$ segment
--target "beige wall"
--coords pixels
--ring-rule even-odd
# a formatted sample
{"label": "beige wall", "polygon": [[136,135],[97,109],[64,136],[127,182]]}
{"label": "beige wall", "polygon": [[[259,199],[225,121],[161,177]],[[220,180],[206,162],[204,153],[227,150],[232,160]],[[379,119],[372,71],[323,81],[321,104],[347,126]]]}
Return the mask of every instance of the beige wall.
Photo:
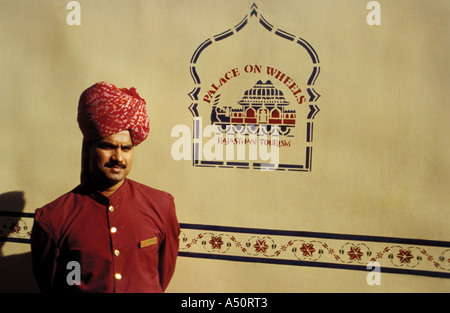
{"label": "beige wall", "polygon": [[[169,191],[175,196],[180,223],[277,230],[356,235],[350,239],[295,236],[291,234],[265,235],[217,230],[183,229],[181,248],[186,252],[231,257],[227,260],[180,257],[169,292],[218,291],[222,292],[356,291],[368,292],[389,291],[450,291],[449,279],[394,273],[382,273],[380,287],[366,284],[367,271],[316,267],[319,261],[334,265],[364,266],[376,255],[381,265],[398,270],[431,271],[448,277],[450,273],[449,222],[450,110],[448,105],[449,67],[449,1],[378,1],[381,6],[381,25],[369,26],[366,21],[368,1],[296,0],[275,1],[257,0],[256,15],[251,15],[252,1],[233,0],[229,1],[131,1],[81,0],[81,25],[67,25],[67,0],[26,1],[0,0],[0,121],[2,156],[0,167],[0,211],[31,212],[74,187],[79,181],[82,136],[76,122],[77,100],[83,89],[103,79],[122,87],[134,86],[147,101],[151,123],[150,138],[138,147],[131,178],[151,186]],[[186,125],[193,130],[193,117],[188,108],[193,101],[188,94],[196,87],[201,87],[198,109],[204,127],[209,123],[211,105],[201,100],[209,87],[231,68],[243,69],[246,64],[273,66],[292,76],[306,96],[307,81],[314,66],[320,67],[320,73],[313,88],[322,96],[313,103],[296,104],[291,91],[278,81],[276,87],[282,90],[299,115],[291,140],[292,146],[279,150],[281,162],[304,162],[305,147],[313,147],[312,170],[302,172],[208,167],[194,167],[191,160],[174,160],[170,151],[177,138],[170,136],[173,126]],[[259,79],[268,79],[267,74],[247,75],[242,73],[221,88],[223,103],[234,103]],[[12,263],[28,267],[29,244],[8,241],[2,246],[0,262],[2,273],[8,272]],[[202,82],[196,85],[190,74],[191,56],[205,40],[236,26],[247,15],[249,24],[228,38],[217,41],[203,51],[195,65]],[[1,290],[34,290],[28,279],[29,269],[0,278]],[[314,65],[302,47],[274,34],[278,28],[310,43],[321,60]],[[320,110],[314,119],[314,141],[305,141],[308,104],[316,104]],[[317,255],[319,247],[323,250],[320,259],[294,254],[292,248],[314,241]],[[405,244],[365,240],[363,236],[379,236],[414,240]],[[207,246],[214,235],[232,246],[226,251]],[[270,264],[284,259],[313,262],[308,266]],[[360,249],[366,254],[359,260],[347,259],[351,247]],[[236,261],[236,257],[250,257],[270,260],[267,264]],[[271,244],[265,253],[251,251],[258,240]],[[409,250],[414,257],[410,263],[401,263],[400,250]],[[274,27],[271,33],[258,22],[261,15]],[[442,246],[422,244],[417,240],[444,241]],[[22,228],[20,234],[11,233],[9,238],[28,237]],[[30,229],[33,220],[25,217],[21,221]],[[199,234],[203,239],[188,247]],[[236,241],[249,248],[244,253]],[[274,254],[283,246],[289,247],[280,254]]]}

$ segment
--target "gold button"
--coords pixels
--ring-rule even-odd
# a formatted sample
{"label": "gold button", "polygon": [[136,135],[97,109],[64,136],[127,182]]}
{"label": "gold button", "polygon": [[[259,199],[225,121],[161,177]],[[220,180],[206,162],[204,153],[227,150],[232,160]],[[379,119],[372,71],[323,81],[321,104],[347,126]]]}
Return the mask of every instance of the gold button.
{"label": "gold button", "polygon": [[116,227],[112,227],[110,230],[111,233],[116,233],[117,232],[117,228]]}
{"label": "gold button", "polygon": [[116,280],[121,280],[122,278],[122,277],[120,273],[116,273],[114,276]]}
{"label": "gold button", "polygon": [[113,206],[109,206],[108,210],[112,213],[113,211],[114,213],[114,209],[115,210]]}
{"label": "gold button", "polygon": [[115,256],[119,256],[120,255],[120,251],[116,249],[115,251],[114,249],[114,254]]}

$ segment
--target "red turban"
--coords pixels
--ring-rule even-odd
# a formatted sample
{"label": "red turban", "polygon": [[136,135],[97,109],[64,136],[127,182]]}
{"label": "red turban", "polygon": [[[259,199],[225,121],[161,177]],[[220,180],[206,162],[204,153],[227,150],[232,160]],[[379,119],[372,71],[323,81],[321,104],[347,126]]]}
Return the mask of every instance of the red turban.
{"label": "red turban", "polygon": [[134,145],[136,146],[147,138],[149,131],[149,120],[146,109],[146,101],[140,97],[135,88],[119,88],[107,82],[99,82],[85,90],[80,96],[78,110],[78,123],[85,141],[106,137],[124,130],[129,130]]}

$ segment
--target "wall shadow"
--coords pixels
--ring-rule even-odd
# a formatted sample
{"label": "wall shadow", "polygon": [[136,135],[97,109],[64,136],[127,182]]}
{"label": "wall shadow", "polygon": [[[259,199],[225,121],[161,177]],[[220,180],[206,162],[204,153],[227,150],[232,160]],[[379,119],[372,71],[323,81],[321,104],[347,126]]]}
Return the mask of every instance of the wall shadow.
{"label": "wall shadow", "polygon": [[[0,194],[0,293],[28,293],[39,292],[32,270],[31,252],[22,253],[4,256],[2,250],[3,247],[6,243],[6,238],[11,234],[23,231],[24,223],[21,219],[20,215],[23,211],[25,206],[25,200],[23,191],[14,191]],[[27,243],[8,243],[19,245],[30,245]],[[13,214],[6,216],[3,212],[10,212]],[[31,225],[27,225],[27,231],[31,231]]]}

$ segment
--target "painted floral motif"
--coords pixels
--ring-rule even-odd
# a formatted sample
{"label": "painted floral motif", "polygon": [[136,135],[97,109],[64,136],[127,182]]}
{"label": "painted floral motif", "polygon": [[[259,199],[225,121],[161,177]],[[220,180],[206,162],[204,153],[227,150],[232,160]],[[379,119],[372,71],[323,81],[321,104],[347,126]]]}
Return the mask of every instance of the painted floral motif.
{"label": "painted floral motif", "polygon": [[352,246],[354,247],[350,247],[350,251],[346,254],[348,254],[350,258],[350,260],[356,260],[360,261],[362,256],[365,254],[362,252],[360,247],[356,247]]}
{"label": "painted floral motif", "polygon": [[400,249],[398,255],[397,253],[397,257],[400,259],[400,263],[404,264],[405,263],[409,264],[413,258],[413,255],[412,255],[410,250],[406,250]]}
{"label": "painted floral motif", "polygon": [[26,223],[24,219],[18,218],[7,217],[3,218],[0,217],[0,237],[27,238],[31,236],[31,227]]}
{"label": "painted floral motif", "polygon": [[301,248],[300,249],[303,254],[304,257],[312,257],[314,252],[317,251],[314,249],[314,245],[311,243],[303,243]]}
{"label": "painted floral motif", "polygon": [[266,243],[266,241],[264,240],[256,240],[256,244],[254,246],[256,252],[259,253],[266,253],[266,252],[269,247]]}
{"label": "painted floral motif", "polygon": [[209,240],[210,245],[211,243],[212,249],[216,249],[220,250],[222,246],[225,243],[222,241],[222,237],[218,236],[212,236],[210,242]]}

